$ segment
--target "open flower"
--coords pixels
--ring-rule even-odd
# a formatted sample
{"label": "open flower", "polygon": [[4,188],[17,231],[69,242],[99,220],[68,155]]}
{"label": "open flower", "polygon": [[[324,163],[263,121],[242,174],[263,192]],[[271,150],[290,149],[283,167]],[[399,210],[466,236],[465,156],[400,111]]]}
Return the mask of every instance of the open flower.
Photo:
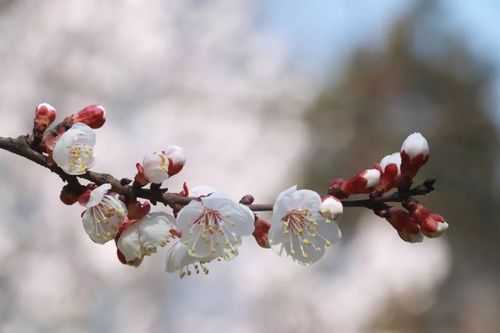
{"label": "open flower", "polygon": [[96,141],[95,135],[92,129],[88,126],[82,123],[76,123],[59,138],[55,145],[52,155],[52,157],[55,163],[68,174],[73,175],[80,175],[85,173],[93,164],[94,160],[94,156],[93,152]]}
{"label": "open flower", "polygon": [[180,240],[175,243],[168,250],[166,264],[166,271],[171,273],[176,272],[179,274],[180,278],[182,278],[186,276],[190,276],[195,273],[198,274],[202,272],[206,274],[210,273],[206,265],[206,264],[215,259],[219,257],[216,253],[207,257],[202,258],[194,257],[190,255],[188,249]]}
{"label": "open flower", "polygon": [[238,254],[237,248],[241,245],[241,237],[252,234],[254,227],[254,217],[249,208],[233,201],[221,193],[216,192],[206,196],[200,197],[200,200],[194,200],[181,209],[177,217],[177,225],[182,234],[181,240],[187,248],[189,255],[193,257],[202,258],[209,257],[215,255],[222,257],[227,260],[232,258]]}
{"label": "open flower", "polygon": [[108,194],[108,192],[111,188],[111,184],[103,184],[92,191],[87,195],[84,194],[85,199],[84,201],[80,200],[83,206],[87,208],[84,212],[82,217],[84,229],[91,239],[93,241],[100,244],[103,244],[110,240],[114,239],[118,232],[120,224],[123,222],[127,215],[127,210],[123,202],[119,200],[116,194]]}
{"label": "open flower", "polygon": [[325,249],[341,238],[341,231],[333,220],[324,218],[320,213],[321,201],[319,194],[310,190],[297,190],[296,185],[279,194],[273,208],[273,212],[271,228],[269,235],[271,246],[281,255],[284,253],[290,256],[296,261],[303,264],[310,264],[315,262],[321,258],[325,253]]}
{"label": "open flower", "polygon": [[163,247],[176,236],[170,231],[174,229],[175,221],[174,217],[170,214],[159,212],[155,212],[147,215],[141,219],[127,224],[119,235],[116,241],[118,248],[127,263],[131,263],[140,262],[144,256],[150,255],[156,252],[158,247]]}
{"label": "open flower", "polygon": [[185,156],[182,148],[174,145],[170,145],[163,151],[158,153],[156,152],[145,156],[143,162],[143,173],[148,180],[153,183],[160,184],[167,179],[181,171],[185,163]]}

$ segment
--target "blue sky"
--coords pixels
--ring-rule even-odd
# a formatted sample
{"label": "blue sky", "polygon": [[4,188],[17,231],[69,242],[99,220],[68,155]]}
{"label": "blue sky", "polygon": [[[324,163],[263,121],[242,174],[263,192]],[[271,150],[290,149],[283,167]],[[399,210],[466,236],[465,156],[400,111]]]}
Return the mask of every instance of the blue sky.
{"label": "blue sky", "polygon": [[[315,75],[331,74],[331,70],[338,70],[353,50],[362,45],[381,46],[387,32],[394,20],[412,8],[418,0],[365,0],[361,1],[339,0],[291,0],[287,1],[269,0],[263,2],[266,26],[271,32],[284,39],[289,46],[294,64]],[[477,0],[473,1],[441,0],[442,21],[438,21],[447,32],[461,37],[476,56],[488,61],[493,67],[497,82],[492,89],[493,102],[491,111],[495,115],[494,119],[500,126],[500,108],[496,107],[500,98],[500,0]]]}

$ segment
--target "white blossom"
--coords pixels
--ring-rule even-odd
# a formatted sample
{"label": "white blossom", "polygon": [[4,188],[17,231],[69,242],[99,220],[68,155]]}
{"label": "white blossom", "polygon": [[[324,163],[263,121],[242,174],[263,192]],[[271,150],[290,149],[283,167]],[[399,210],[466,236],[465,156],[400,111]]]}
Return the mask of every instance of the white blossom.
{"label": "white blossom", "polygon": [[133,223],[126,227],[117,240],[117,246],[125,258],[127,262],[134,262],[143,258],[156,252],[158,247],[163,247],[174,237],[171,231],[175,226],[175,220],[173,216],[169,214],[160,212],[155,212],[147,215],[141,219]]}
{"label": "white blossom", "polygon": [[63,134],[56,142],[53,152],[52,157],[56,164],[68,174],[73,175],[80,175],[85,173],[94,164],[94,148],[96,141],[95,134],[90,127],[82,123],[75,123],[72,127]]}
{"label": "white blossom", "polygon": [[193,257],[189,253],[188,248],[179,240],[168,249],[167,255],[166,266],[166,271],[172,273],[177,272],[182,279],[185,275],[189,276],[194,273],[198,274],[202,272],[206,274],[210,273],[206,265],[206,264],[220,256],[216,253],[212,255],[202,258]]}
{"label": "white blossom", "polygon": [[343,206],[340,200],[332,196],[329,196],[323,200],[322,201],[320,207],[320,213],[325,219],[334,220],[340,215],[343,213]]}
{"label": "white blossom", "polygon": [[429,155],[429,145],[427,140],[422,134],[417,132],[412,134],[407,137],[403,143],[401,148],[401,152],[405,151],[404,152],[412,159],[419,155],[423,155],[425,156]]}
{"label": "white blossom", "polygon": [[303,264],[310,264],[315,262],[321,258],[325,253],[325,249],[341,238],[341,233],[336,223],[331,219],[326,219],[320,214],[321,200],[320,196],[316,192],[309,190],[297,190],[296,185],[279,194],[273,208],[272,222],[269,237],[271,246],[281,255],[284,253],[290,256],[296,261]]}
{"label": "white blossom", "polygon": [[122,201],[118,199],[116,194],[106,194],[111,188],[111,184],[104,184],[91,191],[88,202],[83,205],[87,208],[82,217],[84,230],[95,243],[103,244],[110,240],[114,239],[118,232],[120,225],[127,216],[127,211],[126,207]]}
{"label": "white blossom", "polygon": [[166,146],[166,149],[162,151],[149,154],[144,157],[143,162],[144,173],[146,177],[150,182],[160,184],[180,171],[184,165],[186,159],[182,148],[174,145]]}
{"label": "white blossom", "polygon": [[186,246],[190,256],[199,258],[203,258],[215,255],[222,257],[227,260],[232,258],[238,254],[237,248],[240,246],[242,236],[250,235],[253,231],[254,223],[253,213],[245,206],[237,203],[220,193],[216,192],[207,196],[203,196],[198,200],[194,200],[180,210],[177,219],[177,225],[182,234],[181,240]]}

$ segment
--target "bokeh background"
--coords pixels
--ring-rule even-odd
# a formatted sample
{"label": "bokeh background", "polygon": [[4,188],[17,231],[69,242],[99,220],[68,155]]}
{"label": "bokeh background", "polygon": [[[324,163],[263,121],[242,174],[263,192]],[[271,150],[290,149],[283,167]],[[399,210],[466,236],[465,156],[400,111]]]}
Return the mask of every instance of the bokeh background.
{"label": "bokeh background", "polygon": [[437,177],[437,191],[423,201],[431,208],[447,217],[451,226],[445,237],[406,245],[385,222],[361,210],[347,209],[341,222],[344,238],[318,264],[305,268],[257,247],[253,239],[247,239],[235,261],[210,265],[210,275],[183,279],[164,273],[165,251],[146,259],[138,270],[118,264],[113,243],[98,247],[87,238],[80,221],[81,208],[63,206],[58,199],[60,179],[37,166],[7,152],[0,152],[0,332],[496,332],[500,331],[500,261],[498,208],[500,179],[498,137],[500,122],[500,4],[496,1],[410,0],[320,1],[184,0],[152,1],[0,0],[0,136],[14,136],[30,131],[34,106],[44,100],[56,106],[61,117],[94,103],[103,104],[108,109],[108,122],[98,133],[96,170],[131,177],[142,154],[172,143],[185,147],[189,161],[181,174],[168,183],[176,191],[186,179],[190,185],[210,184],[237,198],[252,192],[260,202],[271,202],[277,193],[291,184],[324,192],[331,177],[348,176],[399,149],[402,140],[413,131],[421,131],[430,141],[432,157],[419,177]]}

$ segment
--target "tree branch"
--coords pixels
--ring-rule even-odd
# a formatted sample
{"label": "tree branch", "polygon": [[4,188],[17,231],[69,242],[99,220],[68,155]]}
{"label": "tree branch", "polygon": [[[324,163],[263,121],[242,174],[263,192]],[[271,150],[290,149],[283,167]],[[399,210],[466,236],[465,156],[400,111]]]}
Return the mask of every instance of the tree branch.
{"label": "tree branch", "polygon": [[[53,163],[44,155],[30,146],[28,134],[16,138],[4,137],[0,137],[0,148],[21,156],[37,164],[50,170],[58,175],[64,181],[71,183],[78,183],[78,179],[84,179],[99,185],[107,183],[111,184],[113,191],[123,195],[130,199],[141,198],[147,199],[154,203],[160,202],[167,206],[173,207],[176,205],[185,205],[197,198],[186,197],[179,194],[166,192],[166,190],[157,188],[149,189],[128,185],[129,181],[121,181],[109,174],[101,173],[90,171],[82,175],[74,176],[66,174],[63,170]],[[342,200],[343,207],[364,207],[372,210],[382,208],[388,203],[392,202],[396,203],[403,202],[413,196],[426,195],[433,191],[435,180],[429,179],[411,189],[407,190],[401,189],[394,193],[378,197],[371,197],[367,199],[353,200]],[[248,207],[254,211],[272,211],[274,205],[270,204],[253,204]]]}

